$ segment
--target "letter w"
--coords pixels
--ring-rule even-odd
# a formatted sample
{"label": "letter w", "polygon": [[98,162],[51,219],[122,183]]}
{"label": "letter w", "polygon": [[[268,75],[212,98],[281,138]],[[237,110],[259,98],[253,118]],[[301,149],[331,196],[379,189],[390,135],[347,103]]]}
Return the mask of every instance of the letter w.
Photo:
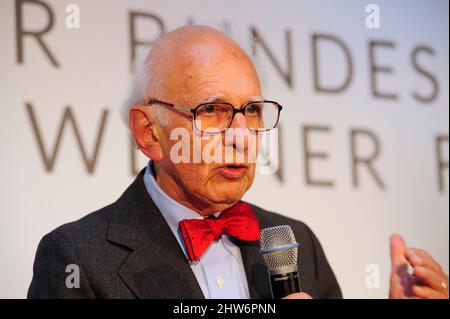
{"label": "letter w", "polygon": [[46,149],[44,143],[41,132],[39,128],[33,108],[29,102],[25,104],[32,126],[33,132],[36,137],[40,152],[42,158],[47,172],[52,172],[56,157],[59,150],[64,130],[67,122],[71,122],[80,151],[88,173],[92,174],[94,171],[97,159],[108,114],[108,110],[104,110],[102,114],[100,126],[98,131],[93,154],[90,159],[87,154],[77,123],[73,115],[70,107],[65,108],[62,120],[59,127],[55,144],[51,155],[47,155]]}

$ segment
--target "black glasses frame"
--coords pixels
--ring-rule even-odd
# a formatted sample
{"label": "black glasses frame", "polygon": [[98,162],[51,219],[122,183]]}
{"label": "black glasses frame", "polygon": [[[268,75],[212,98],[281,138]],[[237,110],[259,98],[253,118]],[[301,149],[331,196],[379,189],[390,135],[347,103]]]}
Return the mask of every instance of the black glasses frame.
{"label": "black glasses frame", "polygon": [[278,123],[279,123],[280,113],[283,108],[279,103],[274,101],[268,100],[252,101],[245,104],[240,108],[235,108],[232,104],[225,102],[208,102],[202,103],[193,108],[191,108],[166,102],[155,99],[151,99],[147,101],[146,105],[159,104],[179,110],[193,114],[193,120],[194,126],[199,132],[205,132],[198,129],[195,123],[196,119],[197,110],[201,107],[207,105],[229,105],[233,110],[233,114],[231,118],[230,122],[227,127],[219,132],[223,132],[228,129],[231,125],[233,121],[234,117],[237,113],[242,113],[245,117],[245,112],[248,106],[257,103],[271,103],[278,107],[278,112],[276,122],[274,126],[270,128],[260,129],[262,130],[256,130],[252,128],[248,128],[249,130],[257,132],[265,132],[277,127]]}

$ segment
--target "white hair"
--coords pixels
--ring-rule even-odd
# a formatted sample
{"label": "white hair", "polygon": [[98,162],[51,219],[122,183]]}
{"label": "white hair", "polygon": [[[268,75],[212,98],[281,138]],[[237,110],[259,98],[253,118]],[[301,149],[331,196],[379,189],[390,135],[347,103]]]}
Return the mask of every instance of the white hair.
{"label": "white hair", "polygon": [[[148,93],[157,91],[161,84],[161,79],[156,76],[152,76],[153,72],[152,64],[149,59],[137,57],[132,65],[133,71],[131,86],[129,89],[126,99],[122,105],[121,111],[123,119],[128,126],[129,118],[129,113],[132,106],[137,105],[144,105],[147,103]],[[158,105],[149,105],[155,113],[158,121],[160,125],[165,126],[169,124],[169,119],[165,107]]]}

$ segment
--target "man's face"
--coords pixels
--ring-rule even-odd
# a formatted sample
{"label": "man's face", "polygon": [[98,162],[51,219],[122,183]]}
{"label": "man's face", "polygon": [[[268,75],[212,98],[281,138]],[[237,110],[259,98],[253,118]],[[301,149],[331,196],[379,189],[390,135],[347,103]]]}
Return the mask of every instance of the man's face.
{"label": "man's face", "polygon": [[[162,133],[160,137],[163,159],[157,164],[171,180],[158,180],[163,189],[173,197],[179,197],[190,204],[195,203],[196,209],[201,209],[203,214],[210,214],[223,209],[240,200],[251,185],[255,174],[255,166],[254,159],[249,163],[250,157],[258,152],[258,137],[247,129],[247,123],[243,114],[237,113],[231,124],[231,129],[224,133],[211,136],[207,139],[203,138],[199,143],[203,151],[207,145],[216,151],[221,150],[220,163],[214,162],[207,164],[204,151],[200,156],[201,162],[193,163],[194,153],[199,150],[194,147],[194,139],[202,139],[202,134],[192,126],[192,117],[176,111],[167,109],[170,125],[160,127]],[[236,49],[223,48],[220,43],[208,45],[200,44],[191,46],[178,61],[177,67],[171,72],[165,72],[164,79],[164,88],[161,93],[161,100],[193,108],[203,102],[212,99],[219,102],[227,102],[238,108],[262,95],[256,72],[246,57]],[[180,128],[188,131],[190,135],[189,145],[190,155],[190,162],[175,164],[171,157],[171,151],[178,140],[171,140],[170,136],[173,131]],[[229,164],[242,164],[237,167]],[[226,152],[233,157],[224,156]],[[170,194],[175,189],[176,194]]]}

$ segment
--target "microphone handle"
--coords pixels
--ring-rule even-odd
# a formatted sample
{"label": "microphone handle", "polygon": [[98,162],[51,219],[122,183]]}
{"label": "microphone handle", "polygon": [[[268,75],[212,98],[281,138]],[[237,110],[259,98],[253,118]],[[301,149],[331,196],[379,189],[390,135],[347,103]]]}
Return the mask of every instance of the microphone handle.
{"label": "microphone handle", "polygon": [[290,272],[292,273],[274,275],[270,275],[270,279],[273,299],[281,299],[293,293],[301,292],[301,288],[298,275],[298,272]]}

